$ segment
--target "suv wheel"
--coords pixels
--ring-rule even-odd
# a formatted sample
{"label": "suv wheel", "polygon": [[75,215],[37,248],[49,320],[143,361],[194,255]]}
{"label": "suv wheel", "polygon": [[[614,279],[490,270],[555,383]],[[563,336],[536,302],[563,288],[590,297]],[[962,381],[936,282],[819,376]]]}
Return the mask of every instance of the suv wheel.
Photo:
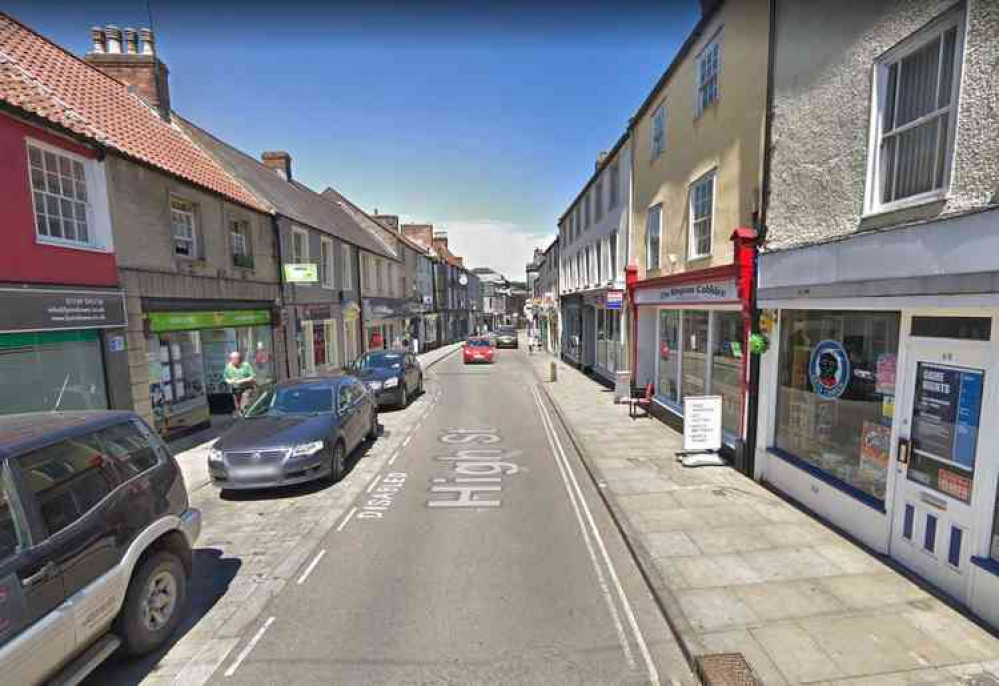
{"label": "suv wheel", "polygon": [[145,560],[131,579],[123,607],[116,621],[116,631],[122,640],[124,650],[131,655],[143,655],[161,646],[173,632],[180,621],[187,597],[187,579],[182,563],[175,554],[160,550]]}

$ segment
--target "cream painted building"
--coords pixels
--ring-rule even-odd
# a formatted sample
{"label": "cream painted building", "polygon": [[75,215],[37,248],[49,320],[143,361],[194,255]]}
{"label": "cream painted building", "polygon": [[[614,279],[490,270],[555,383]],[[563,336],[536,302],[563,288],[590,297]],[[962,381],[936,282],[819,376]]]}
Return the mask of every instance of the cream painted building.
{"label": "cream painted building", "polygon": [[[637,357],[634,381],[640,387],[652,386],[656,410],[664,419],[682,421],[685,396],[722,395],[724,442],[735,449],[745,434],[747,359],[746,351],[752,252],[748,245],[759,214],[762,146],[765,119],[769,18],[766,0],[718,2],[704,14],[632,121],[633,156],[629,255],[637,270],[637,281],[629,291],[630,306],[635,310]],[[732,236],[742,226],[738,241]]]}

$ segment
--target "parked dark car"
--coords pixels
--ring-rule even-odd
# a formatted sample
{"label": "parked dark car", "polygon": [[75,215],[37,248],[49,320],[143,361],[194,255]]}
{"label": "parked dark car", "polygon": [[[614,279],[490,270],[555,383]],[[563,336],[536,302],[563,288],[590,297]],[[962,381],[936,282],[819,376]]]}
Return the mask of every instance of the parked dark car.
{"label": "parked dark car", "polygon": [[374,439],[378,431],[377,408],[373,397],[357,379],[344,373],[326,376],[296,379],[278,384],[265,392],[229,430],[224,433],[214,445],[208,456],[209,473],[213,483],[222,490],[251,489],[290,485],[325,478],[335,482],[345,476],[347,456],[367,438]]}
{"label": "parked dark car", "polygon": [[406,407],[410,400],[423,392],[423,372],[415,355],[402,351],[378,350],[366,353],[355,361],[351,366],[350,372],[361,380],[375,396],[379,406]]}
{"label": "parked dark car", "polygon": [[515,328],[510,326],[502,326],[496,328],[495,337],[495,345],[497,349],[502,348],[510,348],[515,349],[519,348],[518,336]]}
{"label": "parked dark car", "polygon": [[192,548],[201,530],[201,512],[190,507],[181,471],[161,439],[133,412],[41,412],[0,417],[0,679],[4,684],[77,683],[119,647],[136,656],[159,648],[175,630],[183,616],[193,561]]}

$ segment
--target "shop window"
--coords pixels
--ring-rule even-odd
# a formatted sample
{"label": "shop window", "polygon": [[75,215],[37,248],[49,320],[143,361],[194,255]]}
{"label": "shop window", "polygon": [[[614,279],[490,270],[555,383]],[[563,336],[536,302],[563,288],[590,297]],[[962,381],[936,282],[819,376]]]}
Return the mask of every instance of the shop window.
{"label": "shop window", "polygon": [[647,270],[655,270],[659,269],[660,263],[660,244],[661,222],[661,205],[655,205],[648,209],[646,225],[646,266]]}
{"label": "shop window", "polygon": [[95,238],[92,228],[91,210],[89,202],[85,169],[85,160],[47,146],[29,142],[27,146],[37,234],[42,240],[92,246]]}
{"label": "shop window", "polygon": [[715,174],[713,171],[700,178],[692,186],[690,192],[690,219],[689,258],[695,259],[711,255],[712,245],[713,217]]}
{"label": "shop window", "polygon": [[680,310],[662,310],[659,314],[658,385],[657,390],[659,396],[672,403],[679,403],[680,338]]}
{"label": "shop window", "polygon": [[889,444],[895,404],[894,400],[900,317],[898,313],[849,311],[803,311],[785,310],[782,314],[775,446],[846,485],[880,501],[884,500],[890,448]]}
{"label": "shop window", "polygon": [[309,372],[313,372],[324,367],[327,363],[327,355],[326,328],[320,323],[313,323],[311,327],[312,333],[312,364]]}
{"label": "shop window", "polygon": [[180,256],[195,259],[199,258],[196,215],[194,205],[186,200],[173,197],[170,202],[171,208],[171,225],[174,244],[174,254]]}
{"label": "shop window", "polygon": [[607,311],[603,309],[596,309],[597,331],[597,337],[596,348],[597,362],[599,366],[606,368],[607,352],[607,336],[608,332],[607,321]]}
{"label": "shop window", "polygon": [[954,10],[896,46],[875,65],[876,104],[873,188],[869,189],[870,210],[890,209],[901,201],[926,196],[934,197],[946,189],[949,160],[952,154],[954,121],[957,103],[961,48],[961,11]]}
{"label": "shop window", "polygon": [[684,310],[682,314],[683,358],[681,373],[681,397],[707,395],[708,381],[707,377],[709,357],[709,313],[705,311]]}
{"label": "shop window", "polygon": [[712,317],[713,324],[711,374],[711,394],[723,397],[722,424],[724,430],[732,434],[739,434],[741,429],[742,400],[743,322],[741,312],[713,312]]}
{"label": "shop window", "polygon": [[229,222],[231,242],[233,265],[237,267],[252,269],[254,265],[250,237],[250,231],[249,222],[244,220],[230,219]]}
{"label": "shop window", "polygon": [[0,335],[0,414],[64,410],[96,410],[108,408],[108,403],[99,333],[92,330],[84,330]]}
{"label": "shop window", "polygon": [[149,339],[150,393],[157,428],[165,431],[172,420],[182,422],[185,415],[200,416],[207,420],[207,390],[200,332],[196,331],[162,333]]}

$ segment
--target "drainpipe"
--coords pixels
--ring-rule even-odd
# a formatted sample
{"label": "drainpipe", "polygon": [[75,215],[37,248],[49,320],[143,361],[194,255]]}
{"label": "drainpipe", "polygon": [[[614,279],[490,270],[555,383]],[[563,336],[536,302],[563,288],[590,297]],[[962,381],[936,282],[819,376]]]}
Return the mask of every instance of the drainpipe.
{"label": "drainpipe", "polygon": [[276,241],[278,263],[279,267],[279,307],[280,315],[286,325],[281,327],[284,337],[285,354],[284,359],[285,364],[286,378],[291,378],[290,361],[288,346],[287,326],[291,318],[287,316],[287,306],[285,296],[285,292],[286,284],[284,272],[284,263],[281,236],[277,215],[271,215],[271,221]]}
{"label": "drainpipe", "polygon": [[638,267],[633,262],[625,268],[626,288],[628,295],[628,302],[632,312],[631,343],[631,383],[632,387],[638,386],[637,377],[637,367],[638,360],[637,356],[638,348],[638,310],[635,301],[635,292],[638,279]]}

